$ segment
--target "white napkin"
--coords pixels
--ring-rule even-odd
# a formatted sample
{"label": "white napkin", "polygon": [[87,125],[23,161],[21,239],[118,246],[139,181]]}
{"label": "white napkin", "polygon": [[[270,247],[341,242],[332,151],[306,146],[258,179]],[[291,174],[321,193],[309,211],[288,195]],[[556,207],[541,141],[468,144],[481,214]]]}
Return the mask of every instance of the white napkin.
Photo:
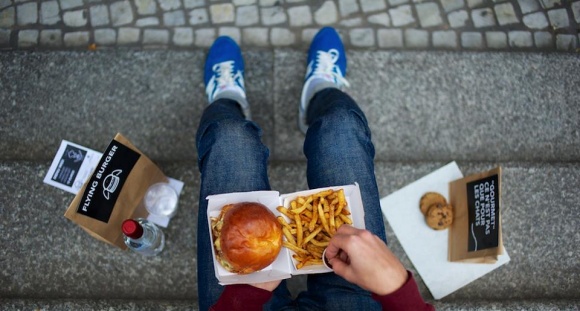
{"label": "white napkin", "polygon": [[402,188],[388,196],[381,199],[381,207],[384,214],[406,253],[435,299],[440,299],[444,297],[506,263],[510,260],[506,251],[500,256],[495,264],[452,263],[447,260],[448,248],[448,234],[449,230],[437,231],[430,228],[426,225],[424,217],[419,208],[419,202],[422,195],[427,192],[432,191],[440,193],[448,200],[449,196],[449,190],[448,183],[464,177],[455,162],[451,162],[443,167]]}

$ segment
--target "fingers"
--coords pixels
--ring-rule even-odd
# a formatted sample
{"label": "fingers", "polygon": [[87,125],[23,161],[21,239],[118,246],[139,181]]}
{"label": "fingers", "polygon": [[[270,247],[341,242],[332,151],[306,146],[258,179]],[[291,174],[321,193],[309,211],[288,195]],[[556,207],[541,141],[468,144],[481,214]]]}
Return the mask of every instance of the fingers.
{"label": "fingers", "polygon": [[357,229],[349,225],[342,225],[337,231],[330,241],[330,242],[326,250],[326,255],[328,259],[336,257],[339,253],[341,249],[348,252],[350,247],[348,241],[349,237],[358,233],[364,230]]}

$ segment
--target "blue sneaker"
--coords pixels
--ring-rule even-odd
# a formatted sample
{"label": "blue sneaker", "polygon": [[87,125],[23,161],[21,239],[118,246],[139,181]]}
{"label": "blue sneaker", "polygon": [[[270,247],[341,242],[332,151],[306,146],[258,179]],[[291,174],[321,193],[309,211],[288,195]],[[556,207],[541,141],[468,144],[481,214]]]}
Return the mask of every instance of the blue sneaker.
{"label": "blue sneaker", "polygon": [[299,109],[299,117],[298,124],[301,131],[305,134],[308,127],[306,123],[306,113],[309,102],[316,93],[321,90],[329,87],[340,88],[343,86],[349,87],[349,82],[343,77],[346,75],[347,65],[346,55],[343,44],[338,33],[334,28],[328,27],[323,27],[315,36],[312,41],[309,49],[307,61],[308,65],[301,97],[301,103]]}
{"label": "blue sneaker", "polygon": [[204,80],[206,87],[206,93],[210,104],[216,100],[222,98],[228,98],[237,101],[241,107],[246,119],[250,119],[250,110],[246,98],[243,73],[244,73],[244,63],[240,48],[232,38],[225,36],[220,36],[215,40],[208,53],[205,64],[204,75]]}

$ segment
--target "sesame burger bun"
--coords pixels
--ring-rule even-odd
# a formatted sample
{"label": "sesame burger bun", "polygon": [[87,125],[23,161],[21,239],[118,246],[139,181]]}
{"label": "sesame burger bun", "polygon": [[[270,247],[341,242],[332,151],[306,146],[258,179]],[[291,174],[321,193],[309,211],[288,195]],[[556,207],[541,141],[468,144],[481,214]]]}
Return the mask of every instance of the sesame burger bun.
{"label": "sesame burger bun", "polygon": [[259,203],[249,202],[225,205],[219,218],[223,221],[217,241],[220,247],[217,251],[218,261],[230,272],[241,274],[248,274],[262,269],[268,266],[277,258],[282,246],[282,228],[275,216],[267,207]]}

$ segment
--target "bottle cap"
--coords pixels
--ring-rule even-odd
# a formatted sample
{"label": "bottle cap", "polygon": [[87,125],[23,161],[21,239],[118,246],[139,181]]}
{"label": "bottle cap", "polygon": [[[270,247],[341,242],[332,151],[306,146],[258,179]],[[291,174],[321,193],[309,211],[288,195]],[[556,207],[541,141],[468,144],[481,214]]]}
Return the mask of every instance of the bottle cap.
{"label": "bottle cap", "polygon": [[136,239],[140,238],[143,234],[143,229],[141,225],[136,221],[132,219],[126,219],[122,224],[122,233],[131,238]]}

